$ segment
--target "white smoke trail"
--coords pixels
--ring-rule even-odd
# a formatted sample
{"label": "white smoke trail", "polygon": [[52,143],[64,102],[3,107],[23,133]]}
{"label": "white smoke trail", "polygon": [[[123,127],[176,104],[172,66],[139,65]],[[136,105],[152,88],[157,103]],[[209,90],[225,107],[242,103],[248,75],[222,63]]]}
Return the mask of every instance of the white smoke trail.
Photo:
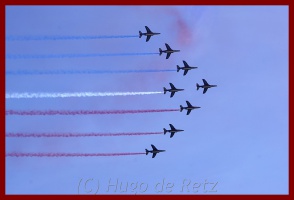
{"label": "white smoke trail", "polygon": [[27,98],[25,99],[32,98],[60,98],[79,97],[97,97],[116,96],[123,96],[142,95],[161,94],[164,92],[155,91],[153,92],[85,92],[65,93],[6,93],[6,96],[5,94],[6,99],[14,99]]}

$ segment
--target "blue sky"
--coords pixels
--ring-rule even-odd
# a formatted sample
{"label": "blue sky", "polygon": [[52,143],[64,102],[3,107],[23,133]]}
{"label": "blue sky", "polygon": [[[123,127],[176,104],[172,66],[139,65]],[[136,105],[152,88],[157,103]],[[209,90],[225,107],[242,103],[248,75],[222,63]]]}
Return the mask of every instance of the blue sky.
{"label": "blue sky", "polygon": [[[180,112],[114,115],[46,116],[6,116],[6,132],[76,132],[80,133],[95,132],[156,132],[168,127],[169,123],[185,131],[177,134],[171,139],[166,135],[114,137],[62,138],[6,138],[6,152],[46,152],[89,153],[142,152],[152,144],[167,152],[158,154],[153,160],[150,155],[124,156],[118,157],[22,158],[6,157],[6,194],[13,194],[148,194],[288,194],[288,6],[282,6],[109,6],[74,6],[68,7],[6,6],[6,35],[34,35],[38,36],[49,35],[138,35],[139,30],[145,32],[145,24],[154,32],[160,32],[160,36],[153,36],[147,44],[144,38],[132,38],[85,40],[29,41],[6,41],[6,54],[130,53],[158,53],[158,48],[164,48],[164,43],[168,43],[172,48],[181,50],[181,52],[172,54],[168,60],[158,55],[48,59],[6,59],[6,70],[101,70],[176,69],[176,65],[182,66],[182,60],[186,60],[190,65],[199,67],[185,75],[175,72],[114,74],[44,75],[6,75],[6,92],[105,92],[160,91],[171,82],[177,87],[186,89],[176,94],[173,98],[162,94],[141,96],[50,99],[6,99],[6,109],[25,110],[67,110],[156,109],[177,108],[187,100],[202,108],[192,111],[189,117]],[[204,77],[210,84],[217,84],[218,88],[211,88],[203,96],[202,89],[196,92],[196,83],[200,83]],[[118,185],[116,189],[108,184],[115,184],[118,179]],[[164,179],[164,188],[160,187]]]}

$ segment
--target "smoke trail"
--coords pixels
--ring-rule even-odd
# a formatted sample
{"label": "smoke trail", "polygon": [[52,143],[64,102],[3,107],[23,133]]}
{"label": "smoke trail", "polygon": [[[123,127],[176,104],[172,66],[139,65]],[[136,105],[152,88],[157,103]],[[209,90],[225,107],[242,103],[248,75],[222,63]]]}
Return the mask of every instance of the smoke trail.
{"label": "smoke trail", "polygon": [[36,138],[43,137],[91,137],[118,136],[135,136],[150,135],[163,134],[163,132],[136,132],[132,133],[6,133],[6,137],[32,137]]}
{"label": "smoke trail", "polygon": [[30,35],[24,36],[18,35],[11,35],[6,37],[6,41],[23,41],[42,40],[86,40],[101,39],[105,39],[124,38],[131,38],[138,37],[138,35],[97,35],[83,35],[79,36],[65,35],[44,35],[34,36]]}
{"label": "smoke trail", "polygon": [[47,110],[43,111],[39,110],[34,110],[28,111],[22,110],[24,111],[18,110],[6,110],[6,115],[31,115],[29,116],[38,115],[90,115],[97,114],[95,115],[108,114],[133,114],[144,113],[163,112],[168,112],[179,111],[179,109],[152,109],[148,110]]}
{"label": "smoke trail", "polygon": [[10,70],[6,70],[6,75],[61,75],[68,74],[66,75],[73,74],[107,74],[126,73],[143,73],[162,72],[173,72],[177,70],[167,69],[161,69],[163,70],[155,69],[151,69],[149,70],[14,70],[16,71]]}
{"label": "smoke trail", "polygon": [[6,99],[11,99],[30,98],[59,98],[78,97],[97,97],[116,96],[124,96],[143,95],[161,94],[164,92],[155,91],[153,92],[86,92],[66,93],[6,93]]}
{"label": "smoke trail", "polygon": [[137,155],[143,155],[146,153],[25,153],[14,152],[10,153],[6,153],[6,157],[87,157],[104,156],[120,156]]}
{"label": "smoke trail", "polygon": [[92,54],[6,54],[6,59],[43,59],[62,58],[71,58],[88,57],[97,57],[116,56],[135,56],[152,55],[156,55],[160,53],[94,53]]}

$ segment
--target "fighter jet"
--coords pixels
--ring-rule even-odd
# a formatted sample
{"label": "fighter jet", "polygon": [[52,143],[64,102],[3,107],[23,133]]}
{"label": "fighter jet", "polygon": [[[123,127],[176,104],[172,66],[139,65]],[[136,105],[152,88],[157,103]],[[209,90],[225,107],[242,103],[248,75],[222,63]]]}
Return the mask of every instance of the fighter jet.
{"label": "fighter jet", "polygon": [[143,32],[139,31],[139,38],[143,37],[141,36],[143,35],[148,36],[146,38],[146,42],[148,42],[150,40],[151,36],[161,34],[159,33],[155,33],[150,30],[146,25],[145,27],[147,32],[145,33],[141,33]]}
{"label": "fighter jet", "polygon": [[149,152],[150,153],[153,153],[152,158],[154,158],[155,157],[157,153],[164,152],[166,151],[164,150],[159,150],[152,144],[151,143],[152,150],[149,150],[145,149],[146,153],[147,156]]}
{"label": "fighter jet", "polygon": [[172,89],[167,89],[164,87],[163,86],[164,92],[165,95],[167,91],[171,92],[170,98],[174,96],[175,92],[182,91],[185,89],[178,89],[171,83],[169,83],[171,88]]}
{"label": "fighter jet", "polygon": [[186,75],[188,71],[189,70],[193,69],[197,69],[199,67],[192,67],[188,65],[186,61],[183,60],[184,66],[185,67],[179,67],[179,65],[177,65],[177,72],[181,71],[180,70],[180,69],[184,70],[184,74],[182,75]]}
{"label": "fighter jet", "polygon": [[167,49],[168,50],[161,50],[163,49],[159,48],[160,55],[163,53],[167,53],[166,59],[168,59],[170,57],[171,53],[178,52],[180,52],[180,50],[172,50],[168,44],[166,42],[165,45]]}
{"label": "fighter jet", "polygon": [[169,125],[171,129],[172,130],[166,130],[164,127],[163,131],[164,129],[164,135],[168,132],[170,132],[171,133],[170,138],[172,138],[176,132],[180,132],[185,130],[175,129],[175,127],[171,124],[169,124]]}
{"label": "fighter jet", "polygon": [[202,79],[204,84],[205,85],[200,86],[197,82],[196,86],[198,91],[200,87],[203,88],[204,88],[203,93],[204,95],[208,89],[209,88],[213,87],[217,87],[217,85],[209,85],[205,79]]}
{"label": "fighter jet", "polygon": [[199,108],[202,108],[200,107],[190,105],[192,104],[188,101],[186,101],[187,105],[187,107],[182,107],[184,106],[180,105],[180,111],[182,112],[183,109],[186,109],[187,111],[187,115],[189,115],[191,111],[191,110]]}

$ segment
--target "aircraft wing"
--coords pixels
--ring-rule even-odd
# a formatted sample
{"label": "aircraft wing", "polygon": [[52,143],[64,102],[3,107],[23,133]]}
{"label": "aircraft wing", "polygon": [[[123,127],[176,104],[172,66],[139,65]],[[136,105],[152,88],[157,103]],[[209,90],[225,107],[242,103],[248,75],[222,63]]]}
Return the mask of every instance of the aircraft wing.
{"label": "aircraft wing", "polygon": [[167,59],[170,57],[171,53],[167,53],[166,58]]}
{"label": "aircraft wing", "polygon": [[188,71],[189,70],[185,70],[183,75],[186,75]]}
{"label": "aircraft wing", "polygon": [[147,42],[150,40],[151,36],[152,35],[147,35],[146,39],[146,43]]}
{"label": "aircraft wing", "polygon": [[186,61],[183,61],[185,67],[189,67],[189,66]]}
{"label": "aircraft wing", "polygon": [[152,143],[151,146],[153,150],[158,150]]}
{"label": "aircraft wing", "polygon": [[166,42],[165,45],[167,49],[168,50],[172,50],[168,44]]}
{"label": "aircraft wing", "polygon": [[171,92],[170,98],[174,96],[175,92]]}
{"label": "aircraft wing", "polygon": [[191,103],[188,101],[186,101],[188,107],[192,107]]}
{"label": "aircraft wing", "polygon": [[171,139],[173,137],[175,133],[173,131],[170,136]]}
{"label": "aircraft wing", "polygon": [[187,110],[187,115],[189,115],[191,111],[192,110]]}
{"label": "aircraft wing", "polygon": [[204,84],[205,85],[209,85],[205,79],[202,79]]}
{"label": "aircraft wing", "polygon": [[157,153],[153,153],[152,158],[154,158],[155,157]]}
{"label": "aircraft wing", "polygon": [[146,26],[145,26],[147,33],[152,33],[150,29]]}
{"label": "aircraft wing", "polygon": [[175,127],[171,124],[169,124],[171,129],[174,130],[175,130]]}
{"label": "aircraft wing", "polygon": [[204,88],[203,93],[204,95],[208,89],[209,88]]}
{"label": "aircraft wing", "polygon": [[171,89],[176,89],[174,85],[171,83],[169,83],[171,87]]}

